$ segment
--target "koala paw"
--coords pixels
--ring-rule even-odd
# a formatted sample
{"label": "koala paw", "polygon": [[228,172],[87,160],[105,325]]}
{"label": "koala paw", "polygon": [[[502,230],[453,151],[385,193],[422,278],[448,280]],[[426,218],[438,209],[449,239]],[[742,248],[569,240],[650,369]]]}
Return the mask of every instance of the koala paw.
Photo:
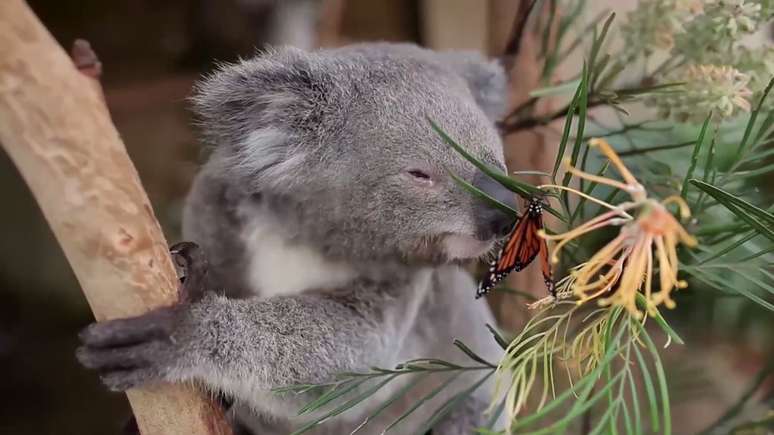
{"label": "koala paw", "polygon": [[203,254],[198,246],[188,241],[173,246],[170,250],[176,263],[183,269],[182,283],[180,287],[180,301],[175,306],[160,308],[133,318],[111,320],[92,324],[85,328],[79,335],[82,345],[76,350],[76,357],[83,366],[97,371],[108,388],[114,391],[122,391],[149,383],[174,380],[175,376],[180,376],[182,356],[185,348],[186,324],[187,317],[191,304],[200,300],[204,295],[207,264]]}

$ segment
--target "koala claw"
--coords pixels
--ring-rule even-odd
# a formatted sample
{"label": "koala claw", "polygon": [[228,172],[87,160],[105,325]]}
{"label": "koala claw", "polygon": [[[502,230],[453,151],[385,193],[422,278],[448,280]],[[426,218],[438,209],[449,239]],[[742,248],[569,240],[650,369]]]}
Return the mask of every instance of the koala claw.
{"label": "koala claw", "polygon": [[124,346],[136,344],[149,340],[169,338],[174,321],[174,309],[162,308],[134,318],[118,319],[89,325],[79,333],[80,340],[86,346],[96,348],[103,348],[115,346]]}
{"label": "koala claw", "polygon": [[175,361],[176,347],[171,333],[178,322],[175,308],[163,308],[135,318],[113,320],[90,325],[79,334],[82,344],[76,351],[76,358],[84,367],[98,371],[103,381],[108,388],[114,391],[121,391],[164,378],[165,372]]}
{"label": "koala claw", "polygon": [[113,391],[121,391],[155,381],[163,380],[171,368],[175,367],[179,346],[174,337],[175,329],[179,327],[191,303],[201,300],[205,293],[207,264],[201,249],[193,243],[184,242],[174,245],[170,250],[173,258],[183,271],[180,288],[180,301],[175,306],[160,308],[133,318],[118,319],[91,324],[82,330],[78,336],[82,344],[76,351],[76,358],[84,367],[98,371],[104,384]]}
{"label": "koala claw", "polygon": [[207,286],[207,277],[208,263],[205,255],[202,249],[196,244],[192,242],[180,242],[170,247],[170,252],[175,262],[182,270],[182,284],[179,289],[181,302],[195,302],[199,300],[204,296]]}

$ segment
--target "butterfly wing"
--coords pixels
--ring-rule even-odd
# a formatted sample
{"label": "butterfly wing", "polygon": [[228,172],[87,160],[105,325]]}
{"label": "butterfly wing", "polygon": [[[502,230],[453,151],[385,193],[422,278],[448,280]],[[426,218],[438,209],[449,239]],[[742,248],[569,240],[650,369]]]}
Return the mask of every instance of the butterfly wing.
{"label": "butterfly wing", "polygon": [[551,272],[546,241],[537,234],[543,227],[541,202],[532,201],[528,206],[528,210],[522,217],[512,232],[505,246],[500,251],[496,259],[489,264],[489,268],[486,275],[479,285],[476,292],[476,299],[486,294],[508,275],[512,271],[522,271],[540,254],[542,272],[545,283],[550,293],[554,295],[554,287]]}
{"label": "butterfly wing", "polygon": [[537,236],[536,232],[542,225],[539,217],[537,223],[533,217],[526,213],[517,224],[510,236],[506,244],[500,251],[496,259],[490,263],[486,275],[479,285],[476,292],[476,299],[486,294],[501,281],[512,271],[519,271],[526,267],[535,257],[539,253],[541,239]]}

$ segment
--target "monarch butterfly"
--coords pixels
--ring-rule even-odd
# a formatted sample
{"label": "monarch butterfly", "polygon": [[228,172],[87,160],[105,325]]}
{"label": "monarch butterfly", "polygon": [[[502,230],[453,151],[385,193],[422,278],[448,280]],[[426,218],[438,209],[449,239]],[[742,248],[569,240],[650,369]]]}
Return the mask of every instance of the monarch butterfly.
{"label": "monarch butterfly", "polygon": [[539,198],[533,198],[526,202],[526,210],[523,214],[511,233],[505,246],[500,250],[496,259],[489,263],[487,274],[479,284],[476,293],[477,299],[485,295],[501,281],[512,271],[520,271],[529,265],[539,253],[541,259],[541,263],[544,280],[550,294],[554,296],[555,291],[549,263],[547,242],[536,233],[544,227],[542,218],[543,204]]}

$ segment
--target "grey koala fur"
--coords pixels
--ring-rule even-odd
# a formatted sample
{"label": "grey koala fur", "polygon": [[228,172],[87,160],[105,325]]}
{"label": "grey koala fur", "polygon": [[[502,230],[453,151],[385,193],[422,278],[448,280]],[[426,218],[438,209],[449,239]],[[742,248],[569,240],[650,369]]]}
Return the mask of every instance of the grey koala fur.
{"label": "grey koala fur", "polygon": [[[506,79],[501,66],[472,53],[438,53],[411,45],[379,43],[310,52],[285,48],[220,68],[198,85],[193,101],[205,138],[215,148],[194,183],[184,214],[184,238],[200,244],[210,260],[209,293],[200,300],[162,309],[137,318],[97,323],[83,331],[77,356],[85,366],[99,370],[108,387],[117,391],[157,381],[193,381],[234,398],[233,418],[255,434],[285,434],[304,422],[295,413],[311,394],[283,396],[271,393],[270,389],[293,384],[330,382],[338,373],[363,371],[426,356],[469,365],[471,361],[451,344],[456,337],[487,359],[496,360],[502,352],[484,326],[494,322],[484,301],[473,301],[475,283],[458,263],[486,254],[511,226],[513,218],[473,197],[449,176],[451,171],[503,201],[512,203],[512,195],[465,161],[430,128],[428,117],[482,160],[504,169],[501,142],[493,122],[504,108]],[[488,383],[434,427],[433,434],[467,434],[484,422],[483,410],[491,395]],[[411,380],[403,376],[357,407],[311,431],[318,434],[348,434],[390,394]],[[396,433],[412,433],[446,400],[477,380],[479,372],[461,376],[396,428]],[[441,375],[423,381],[359,433],[378,433],[417,400],[445,380]]]}

